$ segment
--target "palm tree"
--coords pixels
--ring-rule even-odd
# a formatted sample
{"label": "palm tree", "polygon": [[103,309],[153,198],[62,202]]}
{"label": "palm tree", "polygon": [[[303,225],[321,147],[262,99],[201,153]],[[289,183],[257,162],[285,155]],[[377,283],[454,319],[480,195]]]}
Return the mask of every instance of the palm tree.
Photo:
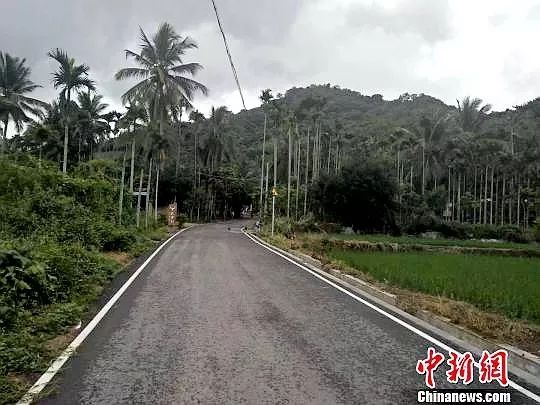
{"label": "palm tree", "polygon": [[16,129],[20,132],[23,123],[32,121],[28,115],[41,116],[43,109],[47,108],[47,104],[36,99],[26,96],[40,86],[33,83],[30,79],[31,69],[25,65],[26,60],[11,56],[7,53],[0,52],[0,118],[3,124],[2,143],[2,154],[4,153],[7,140],[7,131],[10,118],[14,121]]}
{"label": "palm tree", "polygon": [[476,132],[491,109],[491,105],[489,104],[482,105],[483,101],[479,98],[471,98],[468,96],[461,101],[457,100],[460,126],[464,132]]}
{"label": "palm tree", "polygon": [[84,136],[84,142],[90,147],[89,158],[91,158],[93,150],[93,146],[99,141],[99,135],[104,136],[110,129],[109,125],[103,117],[103,112],[108,106],[108,104],[102,102],[103,96],[99,95],[93,95],[90,91],[78,93],[79,114],[80,118],[78,121],[79,133],[79,162],[80,158],[81,145]]}
{"label": "palm tree", "polygon": [[260,191],[259,214],[262,219],[263,213],[263,193],[264,171],[264,162],[266,141],[267,119],[267,113],[268,105],[273,98],[273,96],[270,89],[262,90],[261,96],[258,98],[261,100],[264,113],[263,139],[261,157],[261,174]]}
{"label": "palm tree", "polygon": [[141,80],[123,94],[122,101],[126,104],[133,100],[141,100],[150,104],[153,121],[159,122],[160,135],[163,136],[163,120],[167,110],[174,106],[178,106],[183,101],[192,101],[195,91],[200,91],[206,95],[208,91],[206,87],[193,79],[183,76],[185,74],[195,75],[202,67],[199,63],[183,63],[182,58],[186,51],[197,47],[196,43],[189,37],[182,37],[176,33],[173,27],[167,23],[162,23],[151,41],[141,28],[140,33],[140,53],[125,49],[126,58],[132,58],[140,66],[136,67],[123,68],[116,73],[115,78],[119,80],[134,78]]}
{"label": "palm tree", "polygon": [[94,82],[88,78],[89,67],[85,64],[79,65],[75,64],[75,59],[69,57],[66,52],[57,48],[49,52],[48,56],[59,63],[59,69],[53,73],[53,84],[55,88],[62,88],[60,95],[62,101],[65,102],[64,121],[64,141],[63,164],[63,173],[67,173],[67,161],[69,133],[69,114],[71,98],[71,92],[84,88],[91,90],[95,90]]}
{"label": "palm tree", "polygon": [[228,116],[231,112],[224,106],[216,108],[212,107],[211,114],[208,120],[209,133],[203,148],[203,157],[205,164],[212,173],[224,159],[230,159],[232,156],[231,149],[227,143],[225,143],[224,134]]}
{"label": "palm tree", "polygon": [[131,149],[130,170],[130,177],[129,190],[132,194],[134,190],[134,173],[136,140],[142,132],[137,130],[138,125],[142,123],[148,123],[148,114],[146,109],[142,104],[130,103],[125,113],[118,122],[118,126],[127,129],[130,134]]}

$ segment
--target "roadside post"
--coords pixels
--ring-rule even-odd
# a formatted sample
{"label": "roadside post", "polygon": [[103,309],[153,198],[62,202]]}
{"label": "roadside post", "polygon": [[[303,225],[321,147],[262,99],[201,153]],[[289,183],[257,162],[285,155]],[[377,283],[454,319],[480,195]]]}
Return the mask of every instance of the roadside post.
{"label": "roadside post", "polygon": [[177,203],[175,202],[171,204],[169,204],[167,211],[167,222],[169,227],[173,227],[177,225]]}

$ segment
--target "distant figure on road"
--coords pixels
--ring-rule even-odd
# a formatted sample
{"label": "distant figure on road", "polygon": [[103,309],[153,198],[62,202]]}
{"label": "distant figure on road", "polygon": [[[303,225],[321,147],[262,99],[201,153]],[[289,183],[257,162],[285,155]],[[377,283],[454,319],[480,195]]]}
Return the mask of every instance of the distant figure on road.
{"label": "distant figure on road", "polygon": [[259,220],[257,220],[255,224],[255,229],[257,233],[260,233],[261,228],[262,224],[263,223]]}

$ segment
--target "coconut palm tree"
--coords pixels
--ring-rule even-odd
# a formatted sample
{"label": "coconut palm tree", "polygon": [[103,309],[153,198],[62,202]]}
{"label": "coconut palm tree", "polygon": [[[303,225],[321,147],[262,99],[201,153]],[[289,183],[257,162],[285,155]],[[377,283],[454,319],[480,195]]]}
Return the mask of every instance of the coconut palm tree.
{"label": "coconut palm tree", "polygon": [[2,139],[2,154],[4,153],[7,140],[7,131],[10,118],[14,122],[16,129],[20,132],[23,123],[32,121],[29,115],[40,116],[48,104],[33,98],[26,96],[40,86],[34,83],[30,79],[31,69],[25,65],[26,60],[11,56],[10,54],[0,52],[0,119],[3,125]]}
{"label": "coconut palm tree", "polygon": [[479,98],[471,98],[468,96],[461,101],[457,100],[460,126],[464,132],[476,132],[480,127],[486,116],[489,112],[492,106],[489,104],[482,105],[483,101]]}
{"label": "coconut palm tree", "polygon": [[59,63],[59,69],[53,73],[53,84],[55,88],[62,88],[60,95],[61,99],[65,104],[64,113],[64,140],[63,163],[63,172],[67,173],[67,162],[69,133],[69,116],[71,101],[71,92],[85,88],[88,90],[95,90],[94,82],[88,76],[89,67],[85,64],[77,65],[74,58],[70,58],[65,51],[58,48],[49,52],[48,56]]}
{"label": "coconut palm tree", "polygon": [[142,100],[151,106],[152,121],[159,122],[160,135],[163,136],[163,121],[171,107],[180,105],[181,100],[191,101],[196,91],[207,94],[208,90],[204,85],[183,75],[187,74],[194,75],[203,67],[197,63],[183,63],[182,59],[186,51],[197,47],[196,43],[189,37],[181,37],[170,24],[164,23],[159,26],[157,33],[150,40],[141,28],[140,33],[140,53],[125,49],[126,58],[132,58],[139,67],[122,68],[115,75],[116,80],[133,79],[142,79],[123,94],[122,101],[126,104],[133,100]]}

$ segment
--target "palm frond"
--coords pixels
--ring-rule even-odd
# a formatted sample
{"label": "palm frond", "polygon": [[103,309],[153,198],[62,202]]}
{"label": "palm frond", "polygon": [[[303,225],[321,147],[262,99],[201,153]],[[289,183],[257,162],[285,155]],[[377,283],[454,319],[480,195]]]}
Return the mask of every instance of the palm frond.
{"label": "palm frond", "polygon": [[170,70],[176,74],[189,73],[194,76],[199,70],[203,69],[202,65],[198,63],[185,63],[187,64],[178,65],[171,68]]}
{"label": "palm frond", "polygon": [[120,70],[115,74],[115,79],[118,80],[123,80],[129,78],[147,78],[150,74],[148,70],[147,69],[139,68],[124,68]]}

